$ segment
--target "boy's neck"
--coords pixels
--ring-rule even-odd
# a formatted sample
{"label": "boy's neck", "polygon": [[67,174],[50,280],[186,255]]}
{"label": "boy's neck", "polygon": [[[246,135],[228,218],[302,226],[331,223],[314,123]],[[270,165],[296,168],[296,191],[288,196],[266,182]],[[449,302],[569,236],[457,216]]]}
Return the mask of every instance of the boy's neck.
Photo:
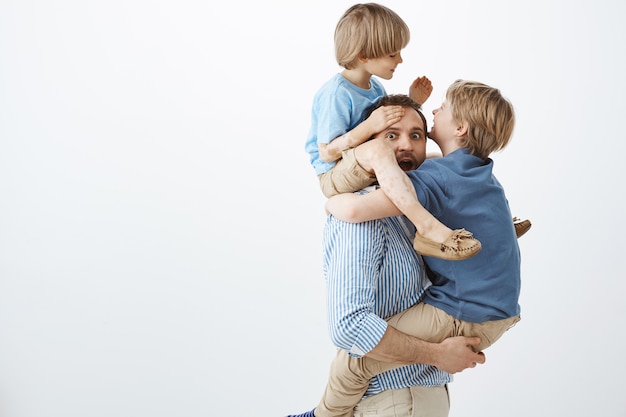
{"label": "boy's neck", "polygon": [[446,156],[455,151],[462,148],[462,147],[459,140],[456,140],[452,139],[454,140],[445,141],[441,143],[437,142],[436,142],[440,149],[443,156]]}
{"label": "boy's neck", "polygon": [[341,73],[341,75],[353,84],[360,88],[365,89],[371,89],[371,84],[370,82],[371,78],[371,74],[361,70],[357,69],[344,69]]}

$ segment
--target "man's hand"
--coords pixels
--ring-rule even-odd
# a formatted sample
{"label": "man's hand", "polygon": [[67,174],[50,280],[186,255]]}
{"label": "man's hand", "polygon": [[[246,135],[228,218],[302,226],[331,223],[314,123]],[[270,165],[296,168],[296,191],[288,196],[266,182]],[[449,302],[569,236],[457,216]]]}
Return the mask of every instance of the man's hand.
{"label": "man's hand", "polygon": [[469,337],[459,336],[446,339],[437,345],[439,351],[434,359],[432,364],[442,370],[451,374],[457,373],[469,368],[473,368],[478,364],[483,364],[485,361],[485,355],[481,352],[475,353],[471,347],[476,346],[480,343],[480,338],[476,337]]}
{"label": "man's hand", "polygon": [[[407,364],[420,363],[432,365],[443,371],[453,374],[485,362],[485,355],[481,352],[477,353],[471,348],[479,345],[481,338],[458,336],[448,338],[439,343],[433,342],[428,342],[406,334],[389,325],[381,340],[366,356],[379,361],[386,362]],[[381,190],[358,197],[365,198]]]}
{"label": "man's hand", "polygon": [[425,76],[421,76],[414,80],[409,89],[409,96],[415,101],[421,105],[423,105],[430,95],[433,89],[431,81]]}

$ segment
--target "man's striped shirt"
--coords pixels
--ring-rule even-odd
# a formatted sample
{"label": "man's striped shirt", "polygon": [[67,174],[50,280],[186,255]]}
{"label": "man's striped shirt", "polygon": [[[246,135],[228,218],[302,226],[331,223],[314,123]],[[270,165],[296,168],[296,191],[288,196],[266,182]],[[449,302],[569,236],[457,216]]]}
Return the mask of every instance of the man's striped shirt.
{"label": "man's striped shirt", "polygon": [[[413,226],[403,217],[388,218],[355,224],[340,221],[329,215],[323,235],[324,254],[324,273],[327,285],[328,324],[332,341],[337,347],[347,350],[351,356],[361,357],[377,345],[387,329],[386,319],[419,302],[425,289],[430,283],[425,274],[423,261],[414,251],[412,241],[414,234]],[[394,369],[378,375],[373,378],[366,395],[372,395],[388,389],[403,388],[416,385],[432,386],[445,384],[451,381],[450,375],[432,366],[416,364]]]}

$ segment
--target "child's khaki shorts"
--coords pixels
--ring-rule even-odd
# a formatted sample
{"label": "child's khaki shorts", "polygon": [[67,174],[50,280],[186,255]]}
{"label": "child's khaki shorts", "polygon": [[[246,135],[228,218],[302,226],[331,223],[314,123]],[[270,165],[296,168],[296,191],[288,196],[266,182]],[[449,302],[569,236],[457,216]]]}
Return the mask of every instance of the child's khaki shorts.
{"label": "child's khaki shorts", "polygon": [[358,162],[355,157],[354,148],[342,151],[342,158],[337,161],[334,167],[325,173],[319,175],[320,186],[324,195],[329,198],[337,194],[353,192],[360,190],[376,182],[375,176],[364,169]]}

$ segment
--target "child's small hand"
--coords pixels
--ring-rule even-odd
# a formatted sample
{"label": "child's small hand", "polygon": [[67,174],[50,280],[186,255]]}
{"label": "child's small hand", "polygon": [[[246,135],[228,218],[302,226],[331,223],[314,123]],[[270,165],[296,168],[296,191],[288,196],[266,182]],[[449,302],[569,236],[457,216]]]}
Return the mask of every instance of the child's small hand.
{"label": "child's small hand", "polygon": [[366,121],[369,125],[372,134],[378,134],[399,121],[404,115],[404,108],[401,106],[382,106],[373,111]]}
{"label": "child's small hand", "polygon": [[433,89],[431,81],[425,76],[421,76],[414,80],[409,89],[409,96],[415,101],[421,105],[423,105],[430,95]]}

